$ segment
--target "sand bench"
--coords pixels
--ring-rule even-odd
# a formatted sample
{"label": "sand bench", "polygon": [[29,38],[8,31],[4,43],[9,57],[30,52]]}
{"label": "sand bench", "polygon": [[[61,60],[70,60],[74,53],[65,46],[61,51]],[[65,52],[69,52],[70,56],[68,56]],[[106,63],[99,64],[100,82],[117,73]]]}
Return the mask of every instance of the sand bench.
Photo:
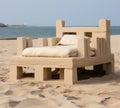
{"label": "sand bench", "polygon": [[[52,79],[53,74],[59,74],[59,79],[63,79],[64,83],[71,84],[77,83],[78,79],[77,69],[81,68],[85,68],[87,66],[93,66],[93,69],[96,70],[102,68],[106,73],[107,74],[114,72],[114,56],[111,52],[110,41],[110,21],[108,20],[103,19],[99,21],[99,26],[97,27],[67,27],[65,26],[65,22],[59,19],[56,23],[56,37],[54,38],[38,38],[37,41],[38,44],[37,47],[32,47],[33,45],[32,40],[31,38],[19,37],[17,39],[17,46],[18,44],[17,51],[17,55],[13,57],[10,61],[10,78],[12,81],[23,78],[23,67],[32,67],[35,69],[34,74],[34,80],[37,81],[47,81]],[[63,53],[62,49],[66,50]]]}

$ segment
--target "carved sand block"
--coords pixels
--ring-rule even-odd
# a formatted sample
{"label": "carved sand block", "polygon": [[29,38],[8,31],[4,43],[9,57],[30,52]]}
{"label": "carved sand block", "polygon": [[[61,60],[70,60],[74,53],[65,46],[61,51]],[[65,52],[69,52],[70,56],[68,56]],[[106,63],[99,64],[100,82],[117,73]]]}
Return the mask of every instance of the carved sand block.
{"label": "carved sand block", "polygon": [[[55,73],[59,74],[59,78],[63,80],[65,84],[74,84],[78,82],[78,78],[77,69],[80,68],[84,68],[87,66],[93,66],[94,71],[95,70],[99,69],[103,70],[108,74],[114,72],[114,56],[111,52],[110,41],[110,21],[105,19],[103,19],[99,21],[99,23],[98,27],[67,27],[65,26],[65,22],[59,19],[56,23],[56,37],[52,38],[38,38],[37,41],[37,47],[47,48],[54,48],[55,45],[55,51],[50,51],[54,49],[52,49],[48,51],[49,55],[46,54],[47,52],[44,55],[40,53],[40,56],[38,53],[34,56],[30,54],[26,55],[23,54],[23,51],[33,46],[33,43],[31,38],[19,37],[17,39],[17,55],[13,57],[10,61],[10,77],[11,81],[13,81],[18,80],[23,78],[23,67],[33,67],[35,71],[34,72],[34,80],[37,81],[47,81],[52,79],[53,73],[55,74]],[[75,51],[72,56],[70,51],[67,55],[61,55],[59,54],[64,54],[62,51],[61,47],[66,49],[66,46],[72,48],[75,46]],[[56,54],[56,49],[56,48],[60,47],[60,50],[58,50],[58,54]],[[72,41],[69,41],[69,37],[73,37]],[[77,39],[77,43],[74,42],[74,39]],[[63,41],[66,37],[67,41]],[[51,71],[54,69],[54,72]],[[59,42],[63,42],[62,44]],[[74,50],[69,50],[72,51]]]}

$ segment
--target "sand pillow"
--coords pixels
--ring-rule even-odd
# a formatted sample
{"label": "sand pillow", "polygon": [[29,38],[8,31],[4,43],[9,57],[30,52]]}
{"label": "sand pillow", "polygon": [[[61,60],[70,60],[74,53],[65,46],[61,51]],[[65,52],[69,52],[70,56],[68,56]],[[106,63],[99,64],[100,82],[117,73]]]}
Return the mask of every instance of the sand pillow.
{"label": "sand pillow", "polygon": [[77,45],[78,39],[80,38],[84,38],[84,36],[73,35],[69,34],[71,35],[67,34],[65,35],[64,35],[58,43],[58,45]]}

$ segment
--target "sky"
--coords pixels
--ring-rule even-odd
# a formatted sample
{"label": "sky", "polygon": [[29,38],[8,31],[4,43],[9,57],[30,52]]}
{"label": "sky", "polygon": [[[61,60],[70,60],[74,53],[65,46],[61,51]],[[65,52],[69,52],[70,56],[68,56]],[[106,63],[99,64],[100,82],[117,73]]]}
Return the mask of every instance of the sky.
{"label": "sky", "polygon": [[120,26],[120,0],[0,0],[0,22],[7,24],[13,24],[11,25],[20,24],[34,25],[41,26],[55,26],[55,22],[60,19],[66,21],[66,25],[69,26],[75,26],[75,25],[79,26],[84,25],[82,26],[92,25],[96,25],[98,24],[98,20],[103,19],[107,19],[111,20],[111,25]]}

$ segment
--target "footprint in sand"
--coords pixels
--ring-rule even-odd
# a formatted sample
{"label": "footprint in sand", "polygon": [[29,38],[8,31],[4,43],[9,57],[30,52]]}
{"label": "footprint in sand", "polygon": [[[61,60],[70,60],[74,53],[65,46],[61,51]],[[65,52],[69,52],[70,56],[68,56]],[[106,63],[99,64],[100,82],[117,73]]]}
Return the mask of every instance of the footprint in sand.
{"label": "footprint in sand", "polygon": [[[116,98],[108,97],[107,97],[103,99],[100,103],[104,105],[111,106],[113,107],[111,108],[119,108],[120,107],[120,100]],[[115,107],[118,106],[119,106],[119,107]]]}
{"label": "footprint in sand", "polygon": [[66,96],[67,100],[78,100],[80,98],[73,96],[64,95],[65,98]]}
{"label": "footprint in sand", "polygon": [[20,102],[21,101],[9,101],[9,105],[10,107],[14,107],[18,105]]}
{"label": "footprint in sand", "polygon": [[42,90],[38,90],[34,91],[31,91],[32,96],[33,95],[37,95],[42,98],[45,98],[45,95],[41,94]]}
{"label": "footprint in sand", "polygon": [[18,104],[17,105],[17,106],[13,108],[57,108],[58,107],[57,103],[56,103],[53,101],[49,100],[45,100],[33,99],[26,99],[22,101]]}
{"label": "footprint in sand", "polygon": [[0,94],[3,94],[7,92],[10,88],[8,85],[2,85],[1,83],[0,90]]}
{"label": "footprint in sand", "polygon": [[11,103],[14,102],[12,103],[17,102],[18,102],[22,100],[26,99],[29,93],[28,91],[23,88],[22,88],[16,87],[18,88],[11,89],[7,91],[4,93],[5,95],[10,97],[11,101]]}

